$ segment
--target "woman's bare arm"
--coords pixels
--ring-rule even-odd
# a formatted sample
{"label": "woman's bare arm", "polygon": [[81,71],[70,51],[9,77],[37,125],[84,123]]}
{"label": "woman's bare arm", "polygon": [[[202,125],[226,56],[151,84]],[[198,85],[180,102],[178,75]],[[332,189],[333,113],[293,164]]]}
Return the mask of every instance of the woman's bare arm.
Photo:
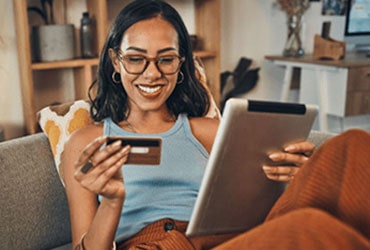
{"label": "woman's bare arm", "polygon": [[[99,149],[106,141],[106,137],[101,137],[102,129],[95,125],[93,125],[78,131],[71,136],[70,140],[66,143],[61,162],[64,174],[64,179],[70,211],[73,243],[73,249],[79,244],[82,237],[84,236],[84,244],[87,249],[111,249],[122,208],[125,195],[124,189],[123,178],[120,169],[122,165],[126,160],[128,152],[128,148],[123,148],[119,145],[113,144],[101,150]],[[86,173],[81,172],[81,168],[90,160],[92,161],[93,167]],[[99,194],[103,196],[102,203],[98,205],[97,197]]]}

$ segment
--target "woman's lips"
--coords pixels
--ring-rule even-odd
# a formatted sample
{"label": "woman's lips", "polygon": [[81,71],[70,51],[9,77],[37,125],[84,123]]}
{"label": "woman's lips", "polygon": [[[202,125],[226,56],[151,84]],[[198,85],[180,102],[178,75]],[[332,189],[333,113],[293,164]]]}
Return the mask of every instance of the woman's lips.
{"label": "woman's lips", "polygon": [[159,95],[161,91],[160,90],[162,89],[163,85],[150,86],[138,85],[137,86],[137,87],[142,95],[146,97],[153,98]]}

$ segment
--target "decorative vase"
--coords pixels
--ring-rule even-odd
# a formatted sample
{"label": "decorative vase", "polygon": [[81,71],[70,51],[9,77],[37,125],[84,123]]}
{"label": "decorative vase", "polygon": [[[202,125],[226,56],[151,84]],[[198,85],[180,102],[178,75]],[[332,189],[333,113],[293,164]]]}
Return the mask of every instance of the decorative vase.
{"label": "decorative vase", "polygon": [[302,46],[302,41],[301,37],[302,29],[303,15],[287,15],[287,38],[284,49],[283,54],[284,56],[289,57],[300,57],[304,55],[304,50]]}
{"label": "decorative vase", "polygon": [[33,61],[47,62],[74,59],[74,51],[75,47],[74,42],[74,26],[71,24],[62,24],[58,25],[46,25],[34,26],[32,30]]}

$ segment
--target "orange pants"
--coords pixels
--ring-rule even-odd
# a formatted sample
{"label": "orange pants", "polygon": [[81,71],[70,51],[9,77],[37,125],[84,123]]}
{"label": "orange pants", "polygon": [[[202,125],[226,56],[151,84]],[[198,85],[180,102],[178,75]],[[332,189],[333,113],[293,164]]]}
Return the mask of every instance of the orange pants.
{"label": "orange pants", "polygon": [[170,250],[209,249],[216,246],[216,250],[235,249],[370,249],[370,200],[368,196],[370,192],[370,133],[358,130],[350,130],[328,141],[316,151],[310,159],[301,169],[282,196],[278,200],[267,217],[265,222],[257,227],[235,237],[231,235],[211,236],[187,239],[184,235],[187,222],[174,222],[173,230],[164,230],[165,226],[170,220],[163,220],[148,226],[131,239],[120,245],[118,249],[166,249]]}
{"label": "orange pants", "polygon": [[119,245],[118,249],[121,250],[125,249],[131,250],[138,249],[155,250],[159,249],[174,250],[184,250],[205,249],[209,249],[231,238],[236,235],[225,235],[197,237],[189,239],[185,236],[186,226],[187,228],[188,223],[183,221],[177,221],[170,219],[164,219],[147,226],[136,235],[130,239]]}

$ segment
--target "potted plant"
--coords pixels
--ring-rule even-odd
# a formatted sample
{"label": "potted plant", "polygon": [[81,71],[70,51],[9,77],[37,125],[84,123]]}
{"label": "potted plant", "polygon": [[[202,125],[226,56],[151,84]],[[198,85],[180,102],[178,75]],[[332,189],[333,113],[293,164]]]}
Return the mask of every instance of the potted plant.
{"label": "potted plant", "polygon": [[36,6],[32,6],[28,7],[28,12],[34,12],[42,18],[43,24],[32,27],[32,34],[31,38],[33,50],[34,58],[35,61],[43,61],[41,62],[53,61],[66,60],[74,58],[74,28],[73,24],[56,24],[54,18],[54,7],[53,0],[40,0],[41,7]]}

